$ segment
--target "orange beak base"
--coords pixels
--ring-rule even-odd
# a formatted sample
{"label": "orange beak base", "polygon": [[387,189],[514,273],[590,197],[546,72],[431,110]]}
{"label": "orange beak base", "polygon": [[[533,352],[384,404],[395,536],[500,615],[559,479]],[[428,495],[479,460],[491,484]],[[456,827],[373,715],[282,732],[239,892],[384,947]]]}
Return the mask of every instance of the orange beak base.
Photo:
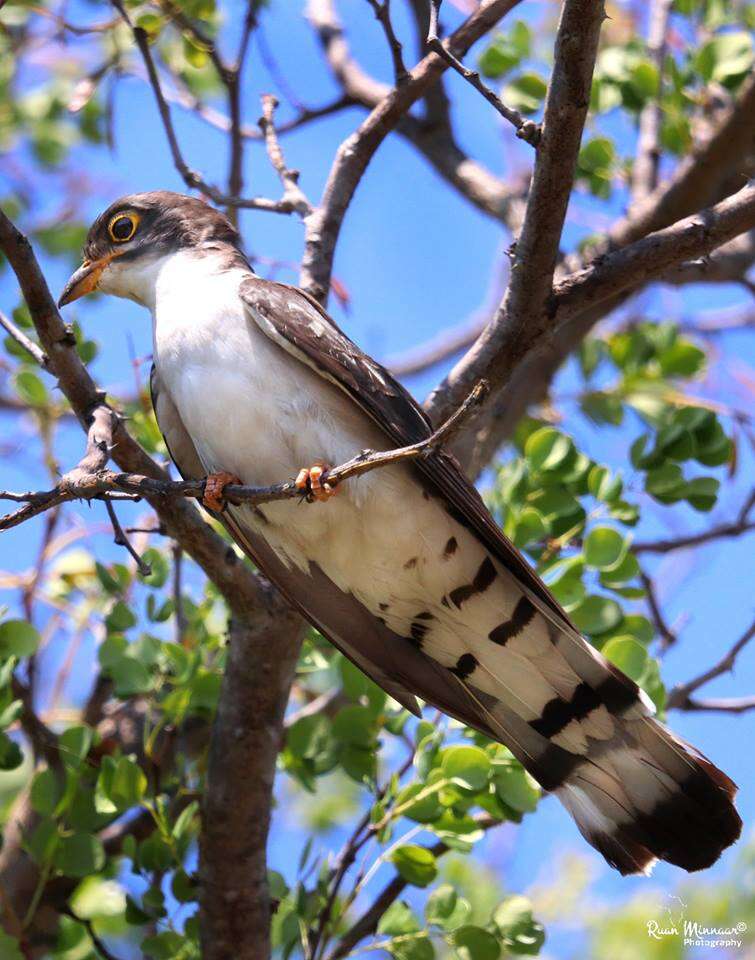
{"label": "orange beak base", "polygon": [[103,271],[115,257],[119,256],[120,252],[109,254],[96,261],[84,261],[79,269],[75,271],[66,284],[58,301],[58,308],[71,303],[96,289]]}

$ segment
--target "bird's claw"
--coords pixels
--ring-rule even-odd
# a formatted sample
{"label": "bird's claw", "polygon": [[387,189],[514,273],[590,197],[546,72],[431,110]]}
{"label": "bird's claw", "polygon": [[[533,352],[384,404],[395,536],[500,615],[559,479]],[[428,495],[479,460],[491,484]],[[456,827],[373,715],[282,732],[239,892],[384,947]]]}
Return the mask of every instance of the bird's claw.
{"label": "bird's claw", "polygon": [[220,472],[209,474],[205,480],[205,486],[202,501],[203,506],[207,509],[218,513],[222,512],[226,505],[224,494],[225,487],[231,484],[238,484],[242,482],[236,475],[226,472]]}
{"label": "bird's claw", "polygon": [[301,469],[298,473],[294,482],[297,489],[301,491],[308,502],[318,501],[325,502],[337,493],[337,488],[335,484],[328,482],[328,474],[331,467],[322,461],[317,461],[310,467]]}

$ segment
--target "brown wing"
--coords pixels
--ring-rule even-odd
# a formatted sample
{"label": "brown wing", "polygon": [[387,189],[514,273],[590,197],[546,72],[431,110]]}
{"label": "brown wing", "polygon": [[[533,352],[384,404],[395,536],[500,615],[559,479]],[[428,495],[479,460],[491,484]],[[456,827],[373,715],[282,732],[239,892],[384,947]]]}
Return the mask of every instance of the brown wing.
{"label": "brown wing", "polygon": [[[252,277],[242,283],[241,294],[253,319],[265,333],[291,354],[347,393],[386,434],[392,444],[397,447],[417,442],[431,433],[432,428],[424,412],[404,387],[383,367],[362,351],[344,334],[316,301],[297,288]],[[441,451],[415,461],[414,466],[426,487],[445,500],[448,512],[459,522],[475,533],[486,546],[549,612],[554,621],[575,630],[567,615],[521,554],[502,532],[489,513],[476,489],[466,478],[452,457]]]}

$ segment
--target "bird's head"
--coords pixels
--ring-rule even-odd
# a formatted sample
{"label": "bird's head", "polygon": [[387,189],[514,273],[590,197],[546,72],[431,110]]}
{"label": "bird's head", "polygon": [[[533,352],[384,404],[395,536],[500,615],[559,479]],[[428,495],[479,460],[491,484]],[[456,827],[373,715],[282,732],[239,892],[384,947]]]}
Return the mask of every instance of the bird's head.
{"label": "bird's head", "polygon": [[149,287],[154,285],[157,268],[164,258],[180,251],[195,251],[201,255],[213,250],[226,253],[232,260],[244,260],[239,233],[226,217],[200,199],[166,191],[155,191],[122,197],[109,206],[91,225],[83,250],[83,263],[69,279],[59,299],[60,307],[96,290],[145,303],[149,300]]}

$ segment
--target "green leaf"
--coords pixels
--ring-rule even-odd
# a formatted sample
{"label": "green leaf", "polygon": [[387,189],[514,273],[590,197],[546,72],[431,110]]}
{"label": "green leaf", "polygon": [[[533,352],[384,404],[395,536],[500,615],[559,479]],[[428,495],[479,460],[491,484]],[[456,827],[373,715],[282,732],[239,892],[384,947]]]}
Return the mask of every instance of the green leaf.
{"label": "green leaf", "polygon": [[645,490],[652,496],[661,502],[670,503],[682,499],[687,485],[680,468],[676,463],[666,463],[661,466],[651,470],[647,473],[645,483]]}
{"label": "green leaf", "polygon": [[394,936],[416,932],[420,930],[419,922],[410,907],[403,901],[398,900],[393,902],[380,919],[376,933]]}
{"label": "green leaf", "polygon": [[39,634],[31,624],[21,620],[8,620],[0,624],[0,660],[12,656],[22,658],[33,654],[38,647],[40,640]]}
{"label": "green leaf", "polygon": [[58,804],[63,792],[61,781],[57,775],[50,769],[43,769],[36,774],[32,783],[30,797],[32,808],[41,815],[46,816],[52,815]]}
{"label": "green leaf", "polygon": [[112,607],[105,620],[108,631],[120,633],[125,631],[136,625],[137,621],[137,617],[134,613],[124,601],[119,600]]}
{"label": "green leaf", "polygon": [[183,955],[183,949],[186,943],[186,938],[173,931],[164,931],[153,936],[148,937],[141,943],[141,949],[144,955],[155,960],[174,960],[178,957]]}
{"label": "green leaf", "polygon": [[465,789],[477,791],[486,786],[491,770],[490,760],[488,756],[482,749],[473,746],[461,745],[446,748],[443,752],[441,766],[441,770],[446,777]]}
{"label": "green leaf", "polygon": [[516,546],[523,547],[529,543],[543,541],[548,535],[549,531],[544,519],[538,511],[530,506],[526,506],[519,514],[516,520],[516,526],[513,540]]}
{"label": "green leaf", "polygon": [[445,922],[452,916],[457,906],[458,896],[454,887],[449,884],[443,884],[430,893],[427,899],[424,912],[427,923],[441,926],[445,926]]}
{"label": "green leaf", "polygon": [[659,355],[659,362],[664,376],[674,376],[691,377],[701,371],[705,365],[706,357],[704,351],[687,341],[679,340]]}
{"label": "green leaf", "polygon": [[513,80],[503,89],[502,98],[505,103],[525,114],[532,114],[538,111],[541,103],[545,96],[547,89],[546,83],[539,75],[532,72],[526,72]]}
{"label": "green leaf", "polygon": [[34,373],[28,370],[20,370],[15,377],[15,382],[16,390],[21,400],[32,406],[41,407],[45,406],[48,401],[47,391],[41,379]]}
{"label": "green leaf", "polygon": [[503,938],[504,946],[508,952],[521,955],[538,955],[545,939],[545,933],[541,924],[534,919],[532,913],[532,905],[527,898],[520,896],[513,896],[505,899],[496,909],[493,916],[494,921]]}
{"label": "green leaf", "polygon": [[121,656],[108,668],[115,684],[115,695],[120,698],[126,698],[151,691],[154,686],[154,681],[147,667],[139,661],[129,656]]}
{"label": "green leaf", "polygon": [[[416,822],[423,823],[429,823],[437,819],[443,811],[437,792],[428,795],[413,803],[404,811],[402,815]],[[419,783],[414,783],[401,790],[396,799],[396,806],[402,806],[410,801],[420,793],[427,790],[427,785]]]}
{"label": "green leaf", "polygon": [[500,955],[500,944],[498,940],[493,934],[478,926],[466,925],[455,930],[451,938],[455,953],[459,960],[497,960]]}
{"label": "green leaf", "polygon": [[23,754],[18,744],[4,733],[0,733],[0,771],[9,771],[17,769],[23,762]]}
{"label": "green leaf", "polygon": [[561,466],[572,453],[575,448],[571,439],[550,427],[545,427],[532,434],[528,439],[525,445],[525,455],[533,471],[547,471],[554,470]]}
{"label": "green leaf", "polygon": [[435,857],[429,849],[416,845],[403,845],[395,850],[390,857],[402,878],[411,884],[421,887],[425,887],[432,883],[437,875],[437,867]]}
{"label": "green leaf", "polygon": [[611,589],[622,586],[633,580],[638,576],[640,571],[639,564],[635,555],[631,552],[627,552],[620,562],[609,570],[602,571],[600,575],[600,581],[602,585]]}
{"label": "green leaf", "polygon": [[62,760],[67,767],[77,768],[88,754],[92,744],[93,732],[91,728],[85,725],[77,725],[67,728],[59,737],[59,747]]}
{"label": "green leaf", "polygon": [[436,955],[433,944],[423,932],[403,938],[395,938],[390,944],[389,951],[394,960],[434,960]]}
{"label": "green leaf", "polygon": [[139,804],[143,798],[147,788],[147,777],[138,764],[131,757],[124,756],[119,759],[113,772],[109,793],[110,797],[119,809],[124,809]]}
{"label": "green leaf", "polygon": [[717,499],[720,483],[716,478],[710,477],[698,477],[687,483],[684,492],[684,497],[691,506],[696,510],[702,512],[708,512],[714,507]]}
{"label": "green leaf", "polygon": [[508,762],[503,765],[494,767],[494,781],[496,792],[502,801],[510,807],[521,813],[534,811],[540,797],[540,788],[536,782],[518,762]]}
{"label": "green leaf", "polygon": [[586,564],[590,567],[602,570],[609,570],[619,565],[627,553],[628,541],[612,528],[604,526],[600,526],[592,529],[585,539],[583,548]]}
{"label": "green leaf", "polygon": [[24,955],[21,951],[18,940],[5,933],[0,927],[0,956],[5,960],[24,960]]}
{"label": "green leaf", "polygon": [[74,833],[68,836],[61,837],[55,855],[54,862],[56,867],[64,874],[71,877],[85,877],[102,869],[105,862],[105,853],[101,842],[97,837],[83,833]]}
{"label": "green leaf", "polygon": [[582,603],[575,609],[571,611],[571,617],[580,631],[594,636],[598,636],[614,628],[622,619],[622,611],[616,601],[597,595],[588,595]]}
{"label": "green leaf", "polygon": [[706,82],[713,81],[728,85],[735,79],[747,73],[753,64],[753,43],[751,35],[744,31],[720,33],[702,46],[696,58],[696,65]]}
{"label": "green leaf", "polygon": [[368,708],[360,705],[351,705],[341,709],[336,715],[332,724],[332,732],[334,737],[341,742],[364,747],[369,747],[374,744],[376,731],[374,716]]}
{"label": "green leaf", "polygon": [[610,639],[602,648],[602,653],[629,677],[638,683],[643,674],[648,657],[647,650],[640,642],[629,636]]}

